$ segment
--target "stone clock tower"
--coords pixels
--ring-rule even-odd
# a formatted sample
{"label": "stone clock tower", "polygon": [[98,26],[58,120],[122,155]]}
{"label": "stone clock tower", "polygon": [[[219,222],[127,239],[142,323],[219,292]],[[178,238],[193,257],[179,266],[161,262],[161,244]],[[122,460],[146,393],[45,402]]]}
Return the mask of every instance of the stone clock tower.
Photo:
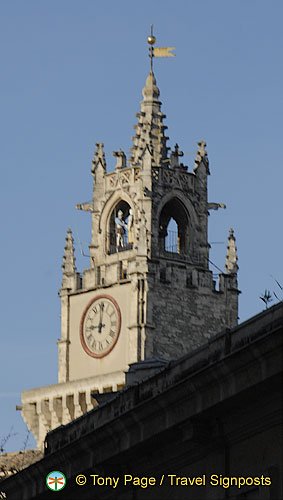
{"label": "stone clock tower", "polygon": [[131,363],[153,358],[169,359],[178,357],[204,343],[214,334],[237,324],[238,311],[237,262],[235,239],[232,229],[229,236],[225,272],[219,275],[217,287],[209,266],[209,244],[207,238],[207,227],[209,211],[226,205],[207,202],[207,180],[210,170],[204,142],[199,142],[194,167],[191,171],[179,161],[183,155],[177,144],[169,155],[163,115],[155,77],[152,70],[146,80],[131,153],[128,159],[122,150],[113,153],[117,160],[114,172],[107,172],[102,143],[97,143],[91,173],[93,180],[92,202],[78,204],[76,208],[90,213],[92,221],[92,235],[89,247],[90,263],[81,276],[76,269],[72,234],[70,228],[67,234],[63,267],[63,279],[60,293],[62,306],[61,315],[61,338],[58,342],[59,354],[59,384],[23,392],[23,416],[41,446],[47,430],[68,422],[94,407],[97,403],[92,394],[119,390],[125,384],[125,373]]}

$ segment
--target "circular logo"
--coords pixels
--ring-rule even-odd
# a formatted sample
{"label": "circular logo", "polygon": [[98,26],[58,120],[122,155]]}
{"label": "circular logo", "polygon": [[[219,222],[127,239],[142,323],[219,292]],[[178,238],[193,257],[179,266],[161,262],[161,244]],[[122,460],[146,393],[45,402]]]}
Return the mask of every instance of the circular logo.
{"label": "circular logo", "polygon": [[66,483],[66,478],[64,474],[62,472],[58,471],[51,471],[46,477],[46,484],[49,489],[53,491],[59,491],[63,489],[65,487]]}

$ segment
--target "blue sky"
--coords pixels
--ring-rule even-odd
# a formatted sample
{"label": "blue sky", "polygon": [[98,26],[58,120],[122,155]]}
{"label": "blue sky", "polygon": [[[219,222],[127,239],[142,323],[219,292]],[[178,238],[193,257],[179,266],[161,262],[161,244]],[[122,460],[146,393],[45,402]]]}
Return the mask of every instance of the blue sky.
{"label": "blue sky", "polygon": [[[197,142],[205,139],[210,162],[209,201],[226,203],[228,209],[211,213],[209,220],[209,239],[212,243],[211,259],[219,268],[224,268],[228,232],[231,225],[235,231],[239,255],[240,321],[262,311],[263,305],[259,298],[266,288],[283,298],[279,287],[271,276],[283,283],[282,252],[283,243],[282,220],[282,103],[282,27],[283,5],[281,0],[227,0],[125,1],[21,0],[0,3],[1,102],[0,129],[2,244],[2,286],[0,396],[0,442],[9,432],[16,433],[6,444],[7,452],[23,448],[27,430],[15,405],[20,403],[20,390],[57,383],[57,340],[60,336],[60,305],[57,293],[60,287],[62,258],[67,227],[72,227],[76,241],[81,240],[86,250],[90,237],[90,215],[75,210],[76,203],[90,200],[92,187],[91,162],[96,141],[104,141],[108,168],[113,168],[112,152],[120,148],[129,151],[143,86],[149,70],[147,36],[152,22],[159,46],[176,46],[176,58],[154,60],[154,70],[161,94],[171,148],[177,142],[185,153],[184,161],[192,171]],[[77,245],[77,270],[88,267],[88,261],[80,255]],[[31,436],[26,447],[35,447]]]}

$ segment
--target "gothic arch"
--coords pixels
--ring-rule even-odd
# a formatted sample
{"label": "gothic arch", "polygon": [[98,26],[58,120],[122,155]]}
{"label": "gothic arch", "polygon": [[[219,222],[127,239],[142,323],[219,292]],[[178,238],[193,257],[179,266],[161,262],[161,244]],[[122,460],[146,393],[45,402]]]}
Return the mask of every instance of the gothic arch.
{"label": "gothic arch", "polygon": [[198,217],[194,207],[192,203],[183,193],[176,189],[174,189],[168,193],[163,197],[158,205],[157,212],[157,216],[158,220],[159,220],[161,212],[163,208],[171,199],[176,198],[182,203],[186,210],[188,214],[189,220],[191,225],[195,227],[198,225]]}
{"label": "gothic arch", "polygon": [[[124,221],[128,217],[130,208],[134,216],[134,221],[136,216],[136,212],[133,201],[128,194],[121,190],[108,197],[110,198],[106,202],[99,221],[99,227],[103,234],[105,245],[105,249],[107,253],[112,253],[116,251],[115,230],[115,219],[120,209],[123,213],[123,217]],[[127,244],[124,249],[128,248]]]}
{"label": "gothic arch", "polygon": [[99,231],[102,232],[103,230],[107,225],[110,215],[117,204],[121,201],[125,201],[132,209],[134,213],[135,218],[136,216],[136,208],[134,203],[132,199],[128,194],[128,193],[122,190],[120,190],[111,194],[107,201],[106,202],[102,210],[99,220]]}
{"label": "gothic arch", "polygon": [[[157,219],[158,223],[158,245],[160,251],[167,251],[173,253],[177,253],[185,255],[189,254],[192,248],[192,227],[196,221],[196,213],[191,204],[184,196],[180,196],[180,193],[172,192],[163,198],[159,206]],[[174,224],[174,230],[170,229],[172,221]]]}

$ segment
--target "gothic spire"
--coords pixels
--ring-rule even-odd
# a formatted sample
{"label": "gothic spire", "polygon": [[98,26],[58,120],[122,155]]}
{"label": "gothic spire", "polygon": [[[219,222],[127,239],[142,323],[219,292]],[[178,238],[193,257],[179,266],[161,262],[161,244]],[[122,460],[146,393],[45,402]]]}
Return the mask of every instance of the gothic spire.
{"label": "gothic spire", "polygon": [[98,166],[101,165],[101,166],[106,172],[106,166],[105,155],[103,149],[104,145],[102,142],[98,142],[97,144],[96,142],[96,149],[92,163],[92,173],[94,174]]}
{"label": "gothic spire", "polygon": [[64,248],[63,264],[62,266],[63,274],[63,279],[64,281],[64,276],[68,277],[70,275],[75,273],[76,271],[74,252],[73,240],[72,233],[71,229],[68,229],[67,233],[67,237],[65,238],[66,244]]}
{"label": "gothic spire", "polygon": [[154,164],[159,166],[164,164],[168,161],[167,152],[170,148],[165,147],[168,137],[166,137],[164,131],[168,128],[163,124],[163,120],[166,116],[161,111],[161,103],[159,99],[160,92],[157,86],[155,76],[151,70],[149,76],[147,77],[145,86],[142,91],[143,97],[143,101],[141,101],[141,112],[136,115],[138,118],[138,124],[134,128],[136,129],[136,133],[134,137],[132,137],[134,144],[131,150],[132,155],[129,161],[132,165],[138,164],[147,145],[148,146],[153,158]]}
{"label": "gothic spire", "polygon": [[237,263],[238,259],[237,254],[237,248],[235,244],[235,240],[234,231],[231,227],[229,233],[227,251],[225,269],[227,274],[236,274],[239,268]]}
{"label": "gothic spire", "polygon": [[72,232],[69,228],[67,232],[67,237],[65,238],[66,244],[64,250],[63,262],[62,269],[63,272],[62,287],[60,291],[62,296],[67,290],[71,290],[75,291],[81,287],[81,279],[79,274],[77,271],[75,264],[74,250]]}

